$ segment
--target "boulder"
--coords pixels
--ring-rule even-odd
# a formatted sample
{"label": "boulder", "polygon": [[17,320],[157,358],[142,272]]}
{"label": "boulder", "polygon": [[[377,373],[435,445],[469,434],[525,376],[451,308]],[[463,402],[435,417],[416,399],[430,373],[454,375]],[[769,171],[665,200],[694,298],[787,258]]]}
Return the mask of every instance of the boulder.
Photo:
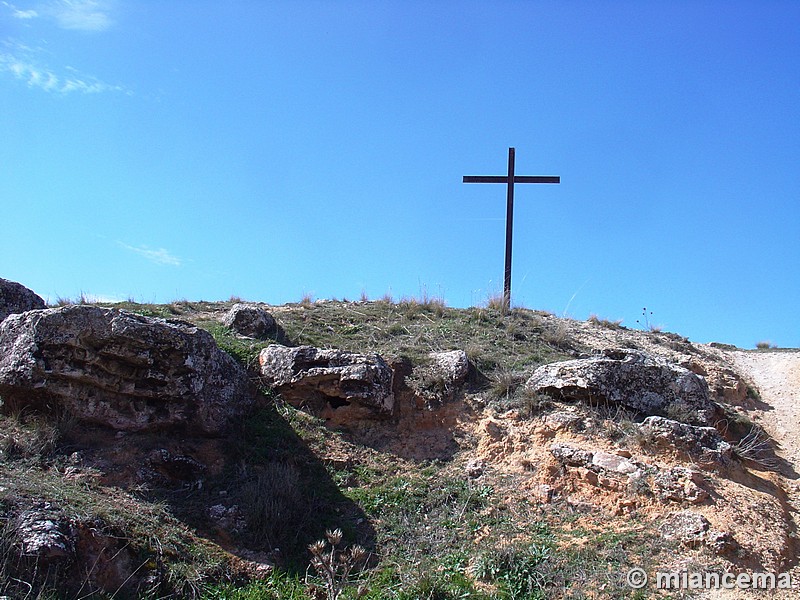
{"label": "boulder", "polygon": [[140,316],[120,310],[88,306],[71,306],[61,308],[38,310],[10,316],[0,324],[0,394],[5,402],[4,407],[46,406],[63,408],[79,420],[96,423],[127,431],[151,430],[176,427],[207,434],[222,434],[232,417],[242,414],[254,399],[245,370],[218,347],[209,333],[185,322]]}
{"label": "boulder", "polygon": [[732,446],[723,440],[718,431],[712,427],[700,427],[657,416],[652,416],[645,419],[639,428],[643,435],[646,445],[672,449],[676,450],[687,455],[692,459],[703,465],[725,465],[729,463],[732,453]]}
{"label": "boulder", "polygon": [[320,410],[326,408],[333,409],[353,405],[366,409],[366,414],[385,416],[391,414],[394,407],[394,395],[392,391],[392,369],[378,354],[359,354],[340,350],[315,348],[311,346],[289,347],[278,344],[272,344],[260,352],[259,359],[262,381],[282,395],[285,400],[296,406],[305,406]]}
{"label": "boulder", "polygon": [[408,380],[409,387],[423,400],[423,404],[428,408],[432,409],[445,402],[452,401],[460,389],[465,383],[469,373],[469,362],[466,353],[462,350],[452,350],[454,351],[434,352],[430,353],[428,362],[415,366]]}
{"label": "boulder", "polygon": [[680,407],[683,412],[691,412],[693,419],[700,423],[706,423],[711,420],[715,411],[708,394],[708,388],[705,380],[685,368],[656,356],[634,350],[606,350],[603,355],[554,363],[539,367],[525,384],[532,393],[544,394],[560,400],[583,401],[594,405],[609,404],[621,406],[646,415],[665,415],[671,406]]}
{"label": "boulder", "polygon": [[266,311],[257,305],[236,303],[223,318],[223,324],[242,336],[260,339],[264,339],[277,333],[277,325],[275,319]]}
{"label": "boulder", "polygon": [[451,350],[453,351],[435,352],[430,354],[429,356],[435,369],[439,372],[441,376],[450,386],[455,387],[462,385],[466,381],[469,370],[469,362],[466,352],[462,350]]}
{"label": "boulder", "polygon": [[37,309],[44,309],[46,305],[43,299],[36,294],[31,290],[20,284],[15,282],[0,278],[0,321],[2,321],[11,314],[15,314]]}
{"label": "boulder", "polygon": [[41,510],[29,510],[20,514],[15,536],[18,542],[20,556],[31,557],[43,562],[57,561],[70,558],[74,553],[74,541],[69,522]]}

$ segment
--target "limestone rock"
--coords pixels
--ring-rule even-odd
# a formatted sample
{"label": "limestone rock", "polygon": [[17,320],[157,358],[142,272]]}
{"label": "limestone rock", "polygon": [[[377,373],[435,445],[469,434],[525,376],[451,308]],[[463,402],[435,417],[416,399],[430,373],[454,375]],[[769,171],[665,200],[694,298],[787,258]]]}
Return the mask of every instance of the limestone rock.
{"label": "limestone rock", "polygon": [[321,349],[309,346],[289,347],[278,344],[272,344],[260,352],[259,361],[263,381],[281,393],[285,400],[297,406],[309,406],[321,409],[327,406],[334,409],[355,404],[365,408],[375,415],[390,415],[394,406],[394,396],[392,392],[392,370],[378,354],[363,355],[339,350]]}
{"label": "limestone rock", "polygon": [[79,419],[129,431],[150,430],[179,427],[208,434],[222,434],[232,417],[241,414],[253,400],[246,372],[239,364],[218,348],[210,334],[188,323],[140,316],[123,311],[92,306],[71,306],[60,308],[31,311],[9,317],[0,324],[0,394],[10,406],[60,406]]}
{"label": "limestone rock", "polygon": [[664,539],[671,541],[677,541],[687,546],[693,547],[701,545],[704,543],[707,533],[710,529],[710,523],[703,515],[689,511],[683,511],[669,516],[660,526],[659,531]]}
{"label": "limestone rock", "polygon": [[653,485],[656,496],[663,502],[674,502],[694,504],[700,503],[707,499],[709,495],[707,491],[701,487],[703,480],[701,473],[685,467],[677,466],[659,472],[653,478]]}
{"label": "limestone rock", "polygon": [[469,363],[467,355],[463,350],[452,350],[454,351],[435,352],[430,354],[430,358],[443,378],[451,385],[455,387],[463,384],[468,376],[469,368]]}
{"label": "limestone rock", "polygon": [[562,463],[571,466],[586,466],[591,464],[593,459],[593,453],[564,444],[555,443],[550,448],[550,453],[558,460]]}
{"label": "limestone rock", "polygon": [[674,514],[667,518],[659,527],[659,531],[662,537],[671,541],[676,541],[690,547],[696,547],[704,545],[718,555],[730,555],[738,549],[739,545],[730,532],[712,530],[710,522],[702,515],[691,511],[683,511]]}
{"label": "limestone rock", "polygon": [[409,385],[424,401],[428,408],[434,408],[439,404],[453,400],[459,390],[466,381],[469,371],[469,360],[463,349],[443,352],[434,352],[429,354],[429,363],[415,366],[408,380]]}
{"label": "limestone rock", "polygon": [[2,321],[11,314],[15,314],[25,312],[29,310],[42,309],[46,307],[44,300],[31,290],[20,284],[6,279],[0,278],[0,321]]}
{"label": "limestone rock", "polygon": [[711,551],[718,555],[725,556],[729,556],[737,551],[741,547],[730,532],[714,531],[709,531],[706,535],[705,544]]}
{"label": "limestone rock", "polygon": [[730,460],[732,453],[732,446],[724,441],[716,429],[712,427],[700,427],[657,416],[652,416],[645,419],[639,427],[646,440],[651,444],[665,448],[675,449],[686,454],[691,458],[701,464],[712,465],[726,465]]}
{"label": "limestone rock", "polygon": [[548,428],[554,431],[578,431],[582,429],[583,425],[583,419],[580,415],[573,412],[565,411],[555,411],[544,416],[544,425]]}
{"label": "limestone rock", "polygon": [[665,415],[671,405],[678,405],[694,413],[696,422],[707,423],[714,415],[714,406],[710,400],[705,380],[685,368],[656,356],[634,350],[607,350],[603,355],[549,364],[539,367],[525,385],[531,392],[545,394],[558,399],[583,401],[593,404],[610,404],[619,405],[645,415]]}
{"label": "limestone rock", "polygon": [[275,319],[267,311],[256,305],[236,303],[223,318],[223,324],[239,334],[248,337],[260,339],[264,339],[277,332],[277,325]]}
{"label": "limestone rock", "polygon": [[610,472],[637,477],[641,475],[642,469],[634,463],[631,459],[617,455],[599,451],[593,453],[591,461],[592,466],[608,472]]}
{"label": "limestone rock", "polygon": [[39,510],[29,510],[20,515],[15,537],[18,541],[21,556],[32,557],[46,562],[67,559],[74,553],[74,541],[70,529],[69,523]]}

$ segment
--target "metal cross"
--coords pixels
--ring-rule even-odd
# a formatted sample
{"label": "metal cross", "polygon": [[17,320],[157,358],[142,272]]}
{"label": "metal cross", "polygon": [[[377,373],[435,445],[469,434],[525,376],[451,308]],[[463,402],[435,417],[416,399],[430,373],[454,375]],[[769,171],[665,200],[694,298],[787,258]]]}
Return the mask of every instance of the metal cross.
{"label": "metal cross", "polygon": [[508,152],[508,176],[463,176],[463,183],[507,183],[506,244],[505,251],[504,300],[504,309],[510,309],[511,303],[511,266],[512,248],[514,183],[560,183],[560,176],[521,176],[515,175],[515,150],[512,146]]}

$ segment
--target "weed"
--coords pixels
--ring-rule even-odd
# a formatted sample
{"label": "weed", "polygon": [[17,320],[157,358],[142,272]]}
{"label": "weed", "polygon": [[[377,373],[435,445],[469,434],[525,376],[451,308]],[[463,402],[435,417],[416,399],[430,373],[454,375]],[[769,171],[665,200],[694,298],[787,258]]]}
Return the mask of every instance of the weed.
{"label": "weed", "polygon": [[252,369],[256,366],[258,355],[262,349],[272,343],[283,341],[281,329],[278,329],[271,339],[255,341],[251,339],[245,339],[238,336],[230,329],[216,321],[205,321],[198,324],[211,334],[218,347],[229,354],[248,370]]}
{"label": "weed", "polygon": [[572,343],[565,325],[560,322],[556,322],[549,327],[543,330],[541,334],[541,339],[546,342],[558,348],[569,349]]}
{"label": "weed", "polygon": [[551,409],[554,405],[552,398],[546,395],[535,392],[527,388],[523,387],[519,393],[517,393],[507,407],[509,409],[516,409],[520,418],[527,419],[531,419],[542,414],[542,413]]}
{"label": "weed", "polygon": [[650,316],[652,316],[653,312],[644,307],[642,310],[642,319],[637,319],[636,323],[642,325],[645,330],[652,331],[650,320]]}
{"label": "weed", "polygon": [[618,330],[623,329],[622,324],[622,319],[613,321],[606,319],[600,319],[596,314],[592,314],[588,317],[587,321],[597,326],[613,330]]}
{"label": "weed", "polygon": [[756,348],[760,350],[764,350],[773,349],[777,348],[777,346],[771,342],[766,340],[762,341],[760,341],[756,344]]}
{"label": "weed", "polygon": [[[326,540],[320,540],[308,546],[312,555],[311,565],[322,582],[326,600],[337,600],[345,589],[350,585],[350,575],[354,568],[363,563],[367,555],[366,549],[358,545],[353,545],[347,550],[337,550],[337,546],[341,543],[343,534],[340,529],[326,531]],[[360,587],[355,598],[361,598],[367,591],[365,587]]]}
{"label": "weed", "polygon": [[473,569],[473,573],[478,579],[499,584],[508,599],[530,599],[545,598],[545,590],[551,583],[546,569],[541,568],[551,557],[551,549],[548,545],[532,544],[526,547],[509,546],[480,555]]}
{"label": "weed", "polygon": [[775,457],[771,439],[767,433],[759,426],[753,425],[747,434],[733,446],[733,453],[741,460],[753,463],[767,470],[774,471],[778,471],[778,462]]}
{"label": "weed", "polygon": [[314,302],[314,298],[313,294],[308,292],[304,292],[299,303],[302,307],[306,308],[310,308]]}
{"label": "weed", "polygon": [[452,381],[446,375],[436,364],[427,361],[426,363],[415,366],[410,376],[405,379],[410,388],[423,398],[431,405],[448,401],[452,398],[456,391]]}
{"label": "weed", "polygon": [[297,469],[288,463],[274,462],[262,466],[252,473],[244,473],[239,488],[238,496],[247,524],[247,531],[254,541],[270,547],[286,547],[296,543],[296,533],[310,509],[309,498],[300,485],[300,475]]}
{"label": "weed", "polygon": [[273,571],[265,580],[253,581],[244,586],[232,585],[217,586],[207,589],[203,597],[208,600],[308,600],[308,596],[305,592],[305,587],[298,577],[289,575],[279,571]]}
{"label": "weed", "polygon": [[499,293],[490,296],[487,300],[486,307],[490,310],[496,311],[504,315],[508,313],[510,309],[510,304],[505,294]]}

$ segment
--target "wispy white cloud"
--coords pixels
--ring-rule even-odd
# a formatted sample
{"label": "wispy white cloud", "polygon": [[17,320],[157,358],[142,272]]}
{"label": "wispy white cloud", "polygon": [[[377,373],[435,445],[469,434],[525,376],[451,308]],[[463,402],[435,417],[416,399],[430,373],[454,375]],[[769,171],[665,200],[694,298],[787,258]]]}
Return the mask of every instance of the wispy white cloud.
{"label": "wispy white cloud", "polygon": [[51,0],[39,3],[36,10],[32,8],[22,9],[7,0],[3,0],[0,5],[5,6],[11,12],[11,16],[18,19],[29,20],[42,17],[54,20],[58,26],[64,29],[94,32],[103,31],[114,25],[112,14],[114,6],[114,0]]}
{"label": "wispy white cloud", "polygon": [[34,19],[40,16],[39,11],[32,9],[21,9],[6,0],[2,0],[0,4],[5,7],[10,11],[12,17],[21,20],[29,20]]}
{"label": "wispy white cloud", "polygon": [[45,12],[54,18],[60,27],[67,29],[85,31],[104,31],[114,24],[111,13],[113,7],[111,2],[104,0],[57,0],[46,5]]}
{"label": "wispy white cloud", "polygon": [[[6,73],[34,88],[58,94],[69,94],[75,92],[82,94],[94,94],[108,92],[119,92],[131,95],[130,91],[122,86],[108,83],[96,77],[69,67],[52,67],[51,51],[40,47],[34,49],[10,37],[0,41],[0,74]],[[27,5],[21,8],[8,0],[0,0],[0,13],[4,9],[14,18],[27,21],[25,31],[35,32],[33,25],[37,20],[50,21],[65,29],[88,32],[100,32],[115,24],[111,16],[117,0],[39,0],[34,6],[27,0],[19,0]]]}
{"label": "wispy white cloud", "polygon": [[106,83],[91,75],[84,74],[73,68],[67,66],[62,73],[58,73],[38,61],[34,50],[21,44],[15,44],[7,41],[5,44],[7,51],[0,50],[0,73],[5,72],[11,74],[15,79],[25,82],[30,88],[36,88],[49,92],[64,94],[75,92],[86,94],[94,94],[108,92],[131,93],[123,86]]}
{"label": "wispy white cloud", "polygon": [[36,10],[19,10],[14,8],[12,11],[12,15],[14,18],[26,20],[35,18],[39,16]]}
{"label": "wispy white cloud", "polygon": [[129,245],[122,242],[117,242],[119,246],[127,250],[135,253],[157,264],[179,267],[183,264],[183,260],[163,248],[153,250],[145,246],[138,247]]}

